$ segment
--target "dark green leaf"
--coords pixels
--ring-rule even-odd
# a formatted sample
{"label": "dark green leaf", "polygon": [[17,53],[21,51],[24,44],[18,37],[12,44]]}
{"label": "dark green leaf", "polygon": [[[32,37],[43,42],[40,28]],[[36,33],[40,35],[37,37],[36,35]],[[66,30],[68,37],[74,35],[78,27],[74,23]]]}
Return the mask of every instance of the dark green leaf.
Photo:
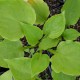
{"label": "dark green leaf", "polygon": [[0,37],[0,41],[3,41],[4,39],[1,35]]}

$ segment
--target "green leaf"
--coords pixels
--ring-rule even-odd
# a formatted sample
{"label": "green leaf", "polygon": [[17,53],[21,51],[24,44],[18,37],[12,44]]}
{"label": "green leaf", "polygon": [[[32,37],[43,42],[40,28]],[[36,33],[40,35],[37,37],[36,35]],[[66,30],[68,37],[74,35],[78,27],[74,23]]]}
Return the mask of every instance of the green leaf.
{"label": "green leaf", "polygon": [[15,59],[7,60],[5,61],[7,62],[10,69],[13,75],[14,79],[15,80],[24,80],[22,79],[27,80],[31,80],[31,59],[27,58],[19,58]]}
{"label": "green leaf", "polygon": [[[10,17],[16,20],[17,21],[26,22],[27,23],[34,24],[36,19],[36,15],[34,10],[33,9],[30,5],[31,4],[26,3],[22,0],[1,0],[0,3],[0,15],[4,16],[4,17],[8,16],[6,17]],[[4,14],[1,14],[2,13]],[[6,14],[5,15],[5,13],[6,13]]]}
{"label": "green leaf", "polygon": [[[44,55],[38,53],[34,55],[32,59],[30,58],[20,58],[8,60],[5,61],[7,62],[10,69],[13,75],[15,80],[24,80],[22,79],[27,80],[33,80],[36,75],[37,75],[48,67],[49,63],[49,57],[48,56],[44,54]],[[43,63],[44,63],[44,64],[43,65]],[[26,75],[25,76],[25,74],[26,74]]]}
{"label": "green leaf", "polygon": [[53,16],[47,20],[47,21],[44,25],[43,32],[44,30],[44,34],[50,36],[48,37],[54,39],[59,37],[59,35],[60,37],[63,32],[65,28],[65,21],[64,12],[60,13],[62,14],[58,14],[54,16]]}
{"label": "green leaf", "polygon": [[62,11],[65,11],[66,23],[68,25],[73,25],[77,22],[80,17],[80,0],[75,0],[77,1],[73,0],[66,0],[66,1],[62,9]]}
{"label": "green leaf", "polygon": [[32,7],[27,3],[27,4],[22,0],[1,0],[0,3],[0,35],[4,38],[8,39],[9,40],[16,41],[23,37],[23,32],[22,34],[21,26],[20,22],[24,22],[32,24],[36,21],[35,20],[36,16],[34,11]]}
{"label": "green leaf", "polygon": [[0,43],[0,66],[5,67],[7,67],[7,65],[5,61],[3,60],[6,59],[11,59],[21,57],[25,56],[24,55],[24,53],[21,42],[19,41],[14,41],[16,42],[5,40],[1,42]]}
{"label": "green leaf", "polygon": [[68,75],[61,73],[57,73],[53,71],[52,74],[53,79],[56,80],[65,80],[63,79],[68,80],[75,80],[76,78],[76,77]]}
{"label": "green leaf", "polygon": [[12,80],[12,73],[9,71],[11,70],[8,71],[4,73],[0,76],[0,80]]}
{"label": "green leaf", "polygon": [[44,38],[43,38],[39,45],[39,49],[42,50],[46,50],[53,47],[56,47],[60,40],[59,38],[53,39],[52,39],[48,37]]}
{"label": "green leaf", "polygon": [[46,54],[36,53],[33,57],[31,61],[32,71],[32,76],[36,75],[43,71],[48,67],[49,63],[49,58]]}
{"label": "green leaf", "polygon": [[80,36],[80,34],[77,30],[73,29],[66,29],[63,34],[64,39],[67,40],[73,40],[78,39],[76,38]]}
{"label": "green leaf", "polygon": [[0,34],[3,38],[14,41],[19,40],[22,36],[23,38],[23,36],[20,26],[19,22],[14,20],[15,19],[11,19],[8,17],[9,18],[0,16]]}
{"label": "green leaf", "polygon": [[50,14],[48,5],[42,0],[28,0],[28,1],[34,9],[36,13],[36,23],[39,24],[43,24],[47,19],[49,15]]}
{"label": "green leaf", "polygon": [[22,28],[23,30],[23,32],[26,37],[29,44],[33,46],[37,44],[39,40],[39,38],[40,40],[43,34],[43,32],[36,26],[35,26],[28,24],[23,24]]}
{"label": "green leaf", "polygon": [[77,75],[75,76],[80,75],[80,43],[78,42],[69,41],[65,41],[63,42],[62,42],[58,45],[56,53],[51,59],[52,64],[52,68],[55,72],[60,73],[58,72],[62,72],[69,75],[74,75],[72,76]]}

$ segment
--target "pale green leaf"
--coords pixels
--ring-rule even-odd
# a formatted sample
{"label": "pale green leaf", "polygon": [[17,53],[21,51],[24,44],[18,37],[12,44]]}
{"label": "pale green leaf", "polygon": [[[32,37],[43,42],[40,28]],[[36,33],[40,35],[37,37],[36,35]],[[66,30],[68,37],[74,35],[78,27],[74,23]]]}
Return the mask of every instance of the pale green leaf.
{"label": "pale green leaf", "polygon": [[59,37],[59,35],[60,37],[63,32],[65,28],[65,21],[64,12],[60,13],[62,14],[58,14],[54,16],[53,16],[47,20],[45,24],[44,25],[44,29],[43,27],[44,34],[50,36],[48,37],[54,39]]}
{"label": "pale green leaf", "polygon": [[0,80],[12,80],[12,74],[10,70],[8,71],[7,71],[0,76]]}
{"label": "pale green leaf", "polygon": [[36,23],[39,24],[43,24],[47,19],[49,15],[50,14],[48,5],[42,0],[28,0],[28,1],[34,9],[36,13]]}
{"label": "pale green leaf", "polygon": [[14,41],[16,42],[5,40],[1,42],[0,43],[0,66],[5,67],[7,67],[7,65],[4,60],[5,59],[10,59],[19,57],[23,57],[24,55],[24,53],[21,42],[19,41]]}
{"label": "pale green leaf", "polygon": [[15,41],[21,39],[19,38],[23,37],[23,36],[20,26],[22,25],[18,24],[20,23],[14,20],[15,19],[5,18],[7,17],[4,18],[0,16],[0,35],[4,38],[8,39],[9,40]]}
{"label": "pale green leaf", "polygon": [[[27,23],[34,24],[36,19],[36,15],[34,10],[30,5],[30,4],[24,2],[24,0],[1,0],[0,3],[0,17],[1,15],[5,17],[7,17],[5,16],[13,18],[17,21],[26,22]],[[6,14],[5,15],[5,13],[6,13]]]}
{"label": "pale green leaf", "polygon": [[69,74],[72,75],[77,75],[75,76],[80,75],[80,43],[78,42],[69,41],[65,41],[63,42],[62,42],[58,45],[56,53],[51,59],[52,64],[52,68],[54,71],[60,73],[58,72],[62,72],[69,75]]}
{"label": "pale green leaf", "polygon": [[44,38],[43,38],[39,45],[39,49],[44,50],[46,50],[53,47],[56,47],[60,40],[59,38],[53,39],[52,39],[48,37]]}
{"label": "pale green leaf", "polygon": [[77,24],[77,22],[80,17],[80,0],[75,0],[77,1],[73,0],[66,0],[64,5],[62,9],[62,11],[65,11],[66,23],[68,25],[74,25],[76,22]]}
{"label": "pale green leaf", "polygon": [[33,57],[31,61],[32,72],[32,76],[36,75],[43,71],[48,67],[49,63],[49,59],[48,55],[39,53],[36,53]]}
{"label": "pale green leaf", "polygon": [[19,58],[15,59],[7,60],[5,61],[7,62],[12,73],[15,80],[24,80],[22,79],[27,80],[31,80],[31,59],[27,58]]}
{"label": "pale green leaf", "polygon": [[54,80],[75,80],[76,78],[76,77],[68,75],[61,73],[57,73],[53,71],[52,72],[52,76]]}
{"label": "pale green leaf", "polygon": [[[23,80],[21,79],[28,80],[35,80],[34,77],[39,74],[39,73],[43,71],[48,67],[49,63],[49,57],[46,55],[45,54],[43,55],[39,53],[36,53],[31,60],[31,58],[19,58],[8,60],[4,60],[7,62],[10,69],[13,75],[15,80]],[[43,63],[44,63],[44,64],[43,65]],[[26,74],[26,75],[25,76],[25,74]],[[20,78],[20,76],[21,76],[21,77]]]}
{"label": "pale green leaf", "polygon": [[76,38],[80,36],[80,34],[77,30],[73,29],[66,29],[63,34],[64,39],[67,40],[73,40],[78,39]]}
{"label": "pale green leaf", "polygon": [[41,38],[43,34],[44,33],[40,30],[42,29],[40,29],[36,26],[33,26],[29,24],[23,24],[22,28],[23,30],[23,32],[26,37],[29,44],[33,46],[37,44],[39,40],[40,38],[41,40]]}
{"label": "pale green leaf", "polygon": [[21,26],[20,22],[24,22],[32,24],[36,21],[35,20],[36,16],[34,11],[32,7],[27,3],[27,4],[22,0],[0,0],[0,35],[4,38],[8,39],[9,40],[15,41],[18,40],[23,37],[23,32],[22,34]]}

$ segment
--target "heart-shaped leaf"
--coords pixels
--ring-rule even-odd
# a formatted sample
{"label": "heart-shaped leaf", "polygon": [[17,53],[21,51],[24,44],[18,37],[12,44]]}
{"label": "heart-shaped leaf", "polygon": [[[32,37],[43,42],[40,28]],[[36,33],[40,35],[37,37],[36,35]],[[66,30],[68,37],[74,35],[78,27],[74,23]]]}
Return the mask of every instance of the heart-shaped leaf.
{"label": "heart-shaped leaf", "polygon": [[49,15],[50,14],[48,5],[42,0],[28,0],[28,1],[34,9],[36,13],[36,23],[39,24],[43,24],[47,19]]}
{"label": "heart-shaped leaf", "polygon": [[46,50],[53,47],[56,47],[60,40],[58,37],[58,39],[56,38],[57,39],[52,39],[48,37],[44,38],[43,38],[39,45],[39,49],[42,50]]}
{"label": "heart-shaped leaf", "polygon": [[[15,80],[23,80],[21,79],[28,80],[33,80],[34,77],[47,68],[49,64],[49,57],[48,56],[44,54],[45,55],[38,53],[36,53],[31,60],[31,58],[20,58],[8,60],[4,60],[7,62],[10,69],[13,75]],[[43,63],[44,63],[44,64],[43,65]],[[25,74],[26,74],[26,75],[25,76]],[[21,76],[21,77],[20,78],[20,76]]]}
{"label": "heart-shaped leaf", "polygon": [[19,57],[23,57],[24,55],[24,53],[21,42],[19,41],[14,41],[16,42],[5,40],[1,42],[0,43],[0,66],[5,67],[7,67],[7,65],[4,60],[5,59],[10,59]]}
{"label": "heart-shaped leaf", "polygon": [[22,34],[21,26],[20,22],[24,22],[32,24],[35,22],[36,18],[35,12],[34,11],[32,7],[27,3],[27,4],[22,0],[0,0],[0,34],[3,38],[7,38],[6,39],[15,41],[18,40],[23,37],[23,32]]}
{"label": "heart-shaped leaf", "polygon": [[29,24],[23,24],[22,26],[23,32],[26,37],[29,44],[33,46],[37,44],[39,40],[40,38],[41,40],[41,38],[43,34],[43,33],[37,26],[33,26]]}
{"label": "heart-shaped leaf", "polygon": [[36,53],[33,57],[31,61],[32,71],[32,76],[34,76],[45,70],[48,66],[49,64],[49,58],[46,54]]}
{"label": "heart-shaped leaf", "polygon": [[73,40],[78,39],[76,38],[80,36],[80,34],[77,30],[73,29],[66,29],[63,34],[64,39],[67,40]]}
{"label": "heart-shaped leaf", "polygon": [[57,73],[53,71],[52,74],[53,79],[56,80],[65,80],[63,79],[68,80],[75,80],[76,78],[76,77],[68,75],[61,73]]}
{"label": "heart-shaped leaf", "polygon": [[63,32],[65,28],[65,16],[63,11],[62,13],[51,17],[51,18],[48,19],[44,25],[43,32],[44,30],[44,34],[50,36],[48,37],[54,39],[59,37]]}
{"label": "heart-shaped leaf", "polygon": [[80,0],[75,0],[77,1],[73,0],[66,0],[66,1],[62,9],[62,11],[65,11],[66,23],[68,25],[73,25],[77,22],[80,17]]}
{"label": "heart-shaped leaf", "polygon": [[31,80],[31,59],[27,58],[19,58],[15,59],[9,60],[4,60],[7,62],[10,69],[13,75],[14,79],[15,80],[24,80],[22,79],[27,80]]}
{"label": "heart-shaped leaf", "polygon": [[78,42],[68,41],[64,41],[66,42],[62,42],[58,45],[56,53],[51,59],[52,64],[52,68],[55,72],[60,73],[58,72],[62,72],[69,75],[69,74],[72,75],[80,75],[80,43]]}

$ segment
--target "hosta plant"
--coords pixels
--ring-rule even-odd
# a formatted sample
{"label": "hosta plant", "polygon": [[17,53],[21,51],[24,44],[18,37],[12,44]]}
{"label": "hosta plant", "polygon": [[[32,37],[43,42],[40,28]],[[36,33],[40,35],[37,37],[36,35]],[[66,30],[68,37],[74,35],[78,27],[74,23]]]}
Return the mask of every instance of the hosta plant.
{"label": "hosta plant", "polygon": [[[42,0],[0,0],[0,66],[5,68],[9,68],[9,70],[4,73],[0,76],[0,80],[42,80],[39,76],[39,74],[48,68],[48,65],[50,69],[51,67],[51,74],[54,80],[75,80],[76,76],[79,76],[80,74],[80,43],[75,40],[80,36],[80,34],[77,30],[70,28],[68,28],[68,26],[73,25],[77,22],[80,17],[80,0],[66,0],[64,5],[63,6],[60,14],[57,14],[50,17],[51,18],[48,17],[50,13],[48,5]],[[24,36],[26,39],[26,45],[23,45],[21,40]],[[41,25],[43,25],[43,28],[41,29],[37,26],[38,24]],[[29,56],[25,57],[24,56],[25,52]],[[51,56],[49,55],[50,53],[51,55]],[[51,65],[48,64],[51,63]]]}

